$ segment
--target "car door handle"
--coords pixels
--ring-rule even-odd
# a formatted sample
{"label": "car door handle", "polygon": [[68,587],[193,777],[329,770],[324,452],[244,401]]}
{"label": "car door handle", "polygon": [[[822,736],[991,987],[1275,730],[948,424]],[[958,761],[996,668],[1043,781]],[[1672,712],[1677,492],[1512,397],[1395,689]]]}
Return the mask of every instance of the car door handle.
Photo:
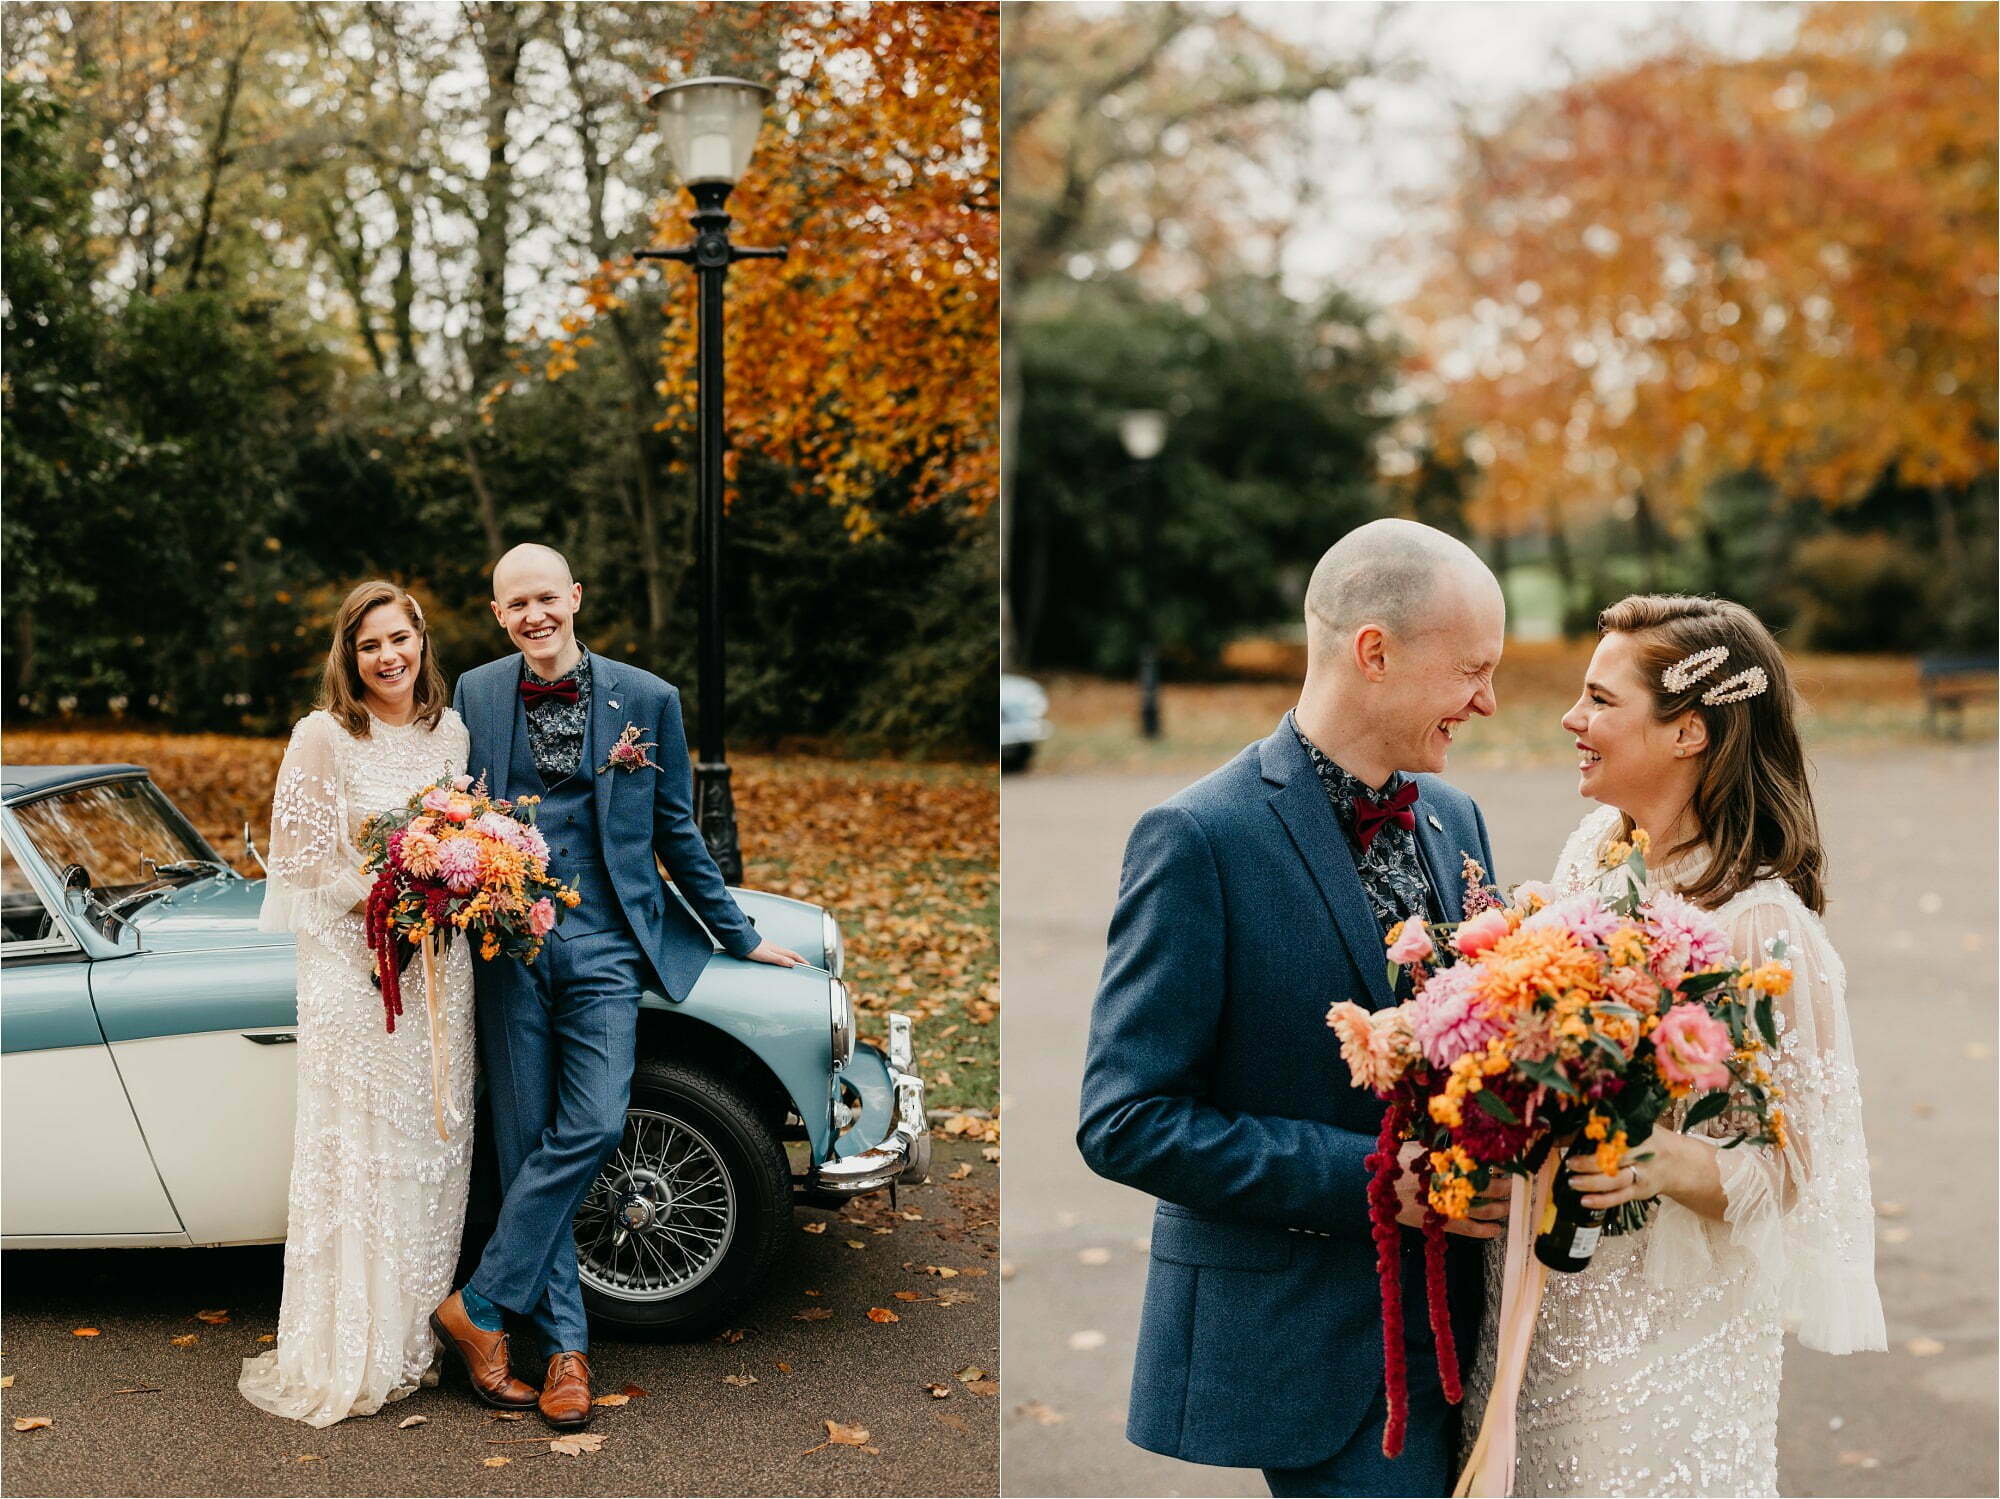
{"label": "car door handle", "polygon": [[291,1044],[296,1044],[297,1038],[294,1033],[279,1032],[277,1033],[242,1033],[246,1039],[256,1044],[267,1046]]}

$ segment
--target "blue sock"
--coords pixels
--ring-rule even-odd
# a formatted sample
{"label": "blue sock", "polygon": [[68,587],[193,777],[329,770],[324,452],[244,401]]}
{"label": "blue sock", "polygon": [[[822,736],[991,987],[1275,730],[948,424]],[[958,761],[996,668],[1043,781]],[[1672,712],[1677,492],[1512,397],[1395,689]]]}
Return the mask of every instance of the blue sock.
{"label": "blue sock", "polygon": [[474,1325],[484,1331],[497,1333],[504,1330],[503,1309],[480,1294],[468,1283],[460,1292],[468,1316]]}

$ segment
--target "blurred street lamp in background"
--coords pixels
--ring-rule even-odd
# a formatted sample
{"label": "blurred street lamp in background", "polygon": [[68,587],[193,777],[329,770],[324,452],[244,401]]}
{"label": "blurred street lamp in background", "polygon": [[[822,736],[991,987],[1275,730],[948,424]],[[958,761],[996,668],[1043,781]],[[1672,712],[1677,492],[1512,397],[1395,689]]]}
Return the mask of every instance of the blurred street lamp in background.
{"label": "blurred street lamp in background", "polygon": [[1140,732],[1145,739],[1156,740],[1161,735],[1157,635],[1151,596],[1158,527],[1158,473],[1151,463],[1162,450],[1168,433],[1168,414],[1158,409],[1134,409],[1120,414],[1118,425],[1120,440],[1128,456],[1138,465],[1140,545],[1139,550],[1140,587],[1138,592],[1140,636],[1138,672],[1140,695]]}
{"label": "blurred street lamp in background", "polygon": [[698,674],[699,743],[694,776],[696,822],[727,883],[741,884],[742,863],[724,741],[725,697],[723,631],[724,282],[730,265],[739,259],[784,258],[786,250],[739,247],[731,243],[725,201],[750,162],[771,88],[735,77],[707,76],[666,86],[650,98],[674,171],[694,201],[692,242],[680,248],[640,250],[635,258],[679,261],[694,266],[698,285]]}

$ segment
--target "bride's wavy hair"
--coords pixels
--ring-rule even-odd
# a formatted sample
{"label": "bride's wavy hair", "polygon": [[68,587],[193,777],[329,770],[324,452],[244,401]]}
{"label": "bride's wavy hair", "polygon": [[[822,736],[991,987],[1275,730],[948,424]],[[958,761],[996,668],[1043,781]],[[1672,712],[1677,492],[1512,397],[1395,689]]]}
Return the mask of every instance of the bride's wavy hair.
{"label": "bride's wavy hair", "polygon": [[364,689],[360,679],[356,643],[362,623],[371,611],[386,604],[400,607],[420,638],[422,653],[413,695],[413,721],[434,729],[449,701],[443,676],[437,664],[421,606],[411,594],[393,582],[372,579],[351,589],[336,613],[317,706],[331,714],[353,737],[369,738],[372,722],[365,705]]}
{"label": "bride's wavy hair", "polygon": [[[1798,703],[1784,656],[1768,629],[1750,609],[1729,600],[1681,595],[1634,595],[1608,606],[1598,617],[1599,634],[1620,633],[1635,638],[1640,668],[1653,694],[1655,718],[1664,723],[1692,710],[1704,720],[1709,735],[1691,805],[1699,841],[1708,849],[1709,861],[1683,893],[1698,904],[1712,909],[1761,878],[1782,878],[1814,913],[1824,912],[1824,850],[1796,723]],[[1677,692],[1663,684],[1663,673],[1688,656],[1718,647],[1727,648],[1724,664]],[[1754,696],[1714,705],[1701,701],[1706,690],[1754,666],[1763,670],[1768,689]],[[1634,824],[1628,814],[1622,818],[1621,837],[1629,837]],[[1691,845],[1662,851],[1662,858],[1685,852]]]}

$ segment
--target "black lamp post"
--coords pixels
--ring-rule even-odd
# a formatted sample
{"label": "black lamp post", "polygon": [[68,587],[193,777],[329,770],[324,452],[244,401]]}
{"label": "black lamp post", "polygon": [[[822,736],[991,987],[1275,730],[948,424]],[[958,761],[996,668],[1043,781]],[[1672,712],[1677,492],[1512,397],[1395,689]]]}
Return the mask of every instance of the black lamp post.
{"label": "black lamp post", "polygon": [[695,202],[692,242],[680,248],[641,250],[635,258],[681,261],[695,267],[698,286],[698,603],[699,737],[694,779],[696,823],[726,882],[741,884],[742,863],[724,741],[725,698],[723,632],[724,281],[730,265],[739,259],[784,258],[786,250],[739,247],[731,243],[725,201],[751,159],[770,88],[740,79],[712,75],[670,85],[651,97],[674,168]]}
{"label": "black lamp post", "polygon": [[1140,577],[1139,599],[1141,634],[1139,658],[1140,730],[1144,739],[1157,740],[1161,735],[1157,633],[1153,615],[1151,593],[1157,542],[1157,474],[1152,462],[1163,448],[1167,433],[1167,416],[1163,411],[1146,409],[1123,412],[1119,419],[1119,438],[1128,456],[1138,465],[1140,537],[1139,557]]}

